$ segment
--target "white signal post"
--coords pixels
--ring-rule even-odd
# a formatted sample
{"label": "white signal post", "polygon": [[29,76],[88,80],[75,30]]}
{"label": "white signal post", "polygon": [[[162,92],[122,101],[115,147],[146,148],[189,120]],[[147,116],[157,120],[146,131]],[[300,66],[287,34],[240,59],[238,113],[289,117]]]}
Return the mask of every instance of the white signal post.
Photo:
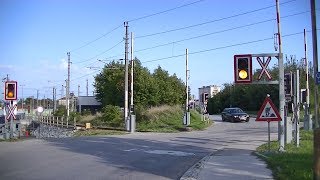
{"label": "white signal post", "polygon": [[279,45],[278,57],[279,75],[279,104],[280,114],[282,121],[280,121],[278,125],[278,129],[279,147],[279,151],[284,151],[285,146],[284,141],[285,141],[284,132],[285,131],[284,126],[284,110],[285,104],[284,85],[284,76],[283,57],[282,50],[281,33],[279,5],[279,0],[276,0],[276,4],[277,20],[278,37]]}

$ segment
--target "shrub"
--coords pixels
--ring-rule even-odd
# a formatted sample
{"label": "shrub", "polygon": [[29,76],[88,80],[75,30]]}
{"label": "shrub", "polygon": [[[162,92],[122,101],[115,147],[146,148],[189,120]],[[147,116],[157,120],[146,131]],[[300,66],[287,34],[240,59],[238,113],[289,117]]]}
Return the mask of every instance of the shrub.
{"label": "shrub", "polygon": [[81,116],[80,113],[76,112],[70,112],[70,120],[74,121],[72,120],[76,119],[76,121],[80,121]]}
{"label": "shrub", "polygon": [[56,111],[55,111],[53,115],[56,116],[62,116],[66,115],[67,111],[65,106],[61,105],[59,105]]}
{"label": "shrub", "polygon": [[91,115],[91,113],[90,109],[83,109],[85,110],[81,111],[81,115],[86,116]]}
{"label": "shrub", "polygon": [[121,110],[119,106],[108,105],[102,109],[102,116],[103,117],[99,118],[102,123],[100,124],[102,124],[113,127],[123,127],[124,122],[123,121]]}

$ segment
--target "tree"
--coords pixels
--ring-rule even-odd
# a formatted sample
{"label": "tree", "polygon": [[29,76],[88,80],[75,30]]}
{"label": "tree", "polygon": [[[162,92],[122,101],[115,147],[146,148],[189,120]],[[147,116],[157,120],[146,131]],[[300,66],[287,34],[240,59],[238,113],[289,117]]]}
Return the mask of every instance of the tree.
{"label": "tree", "polygon": [[103,68],[102,72],[95,77],[95,81],[94,86],[96,90],[96,95],[97,99],[101,102],[103,106],[108,105],[120,106],[123,105],[124,99],[123,95],[124,93],[124,64],[123,64],[119,62],[112,61]]}
{"label": "tree", "polygon": [[[134,102],[135,106],[140,106],[144,107],[157,106],[165,104],[173,105],[180,104],[184,104],[185,94],[185,85],[174,73],[171,77],[168,72],[162,69],[160,66],[151,73],[147,68],[142,66],[140,61],[136,57],[135,61],[134,74]],[[122,107],[124,103],[124,70],[124,65],[117,62],[112,61],[103,68],[102,72],[95,77],[95,86],[97,94],[97,99],[101,102],[103,106],[110,105],[118,106]]]}

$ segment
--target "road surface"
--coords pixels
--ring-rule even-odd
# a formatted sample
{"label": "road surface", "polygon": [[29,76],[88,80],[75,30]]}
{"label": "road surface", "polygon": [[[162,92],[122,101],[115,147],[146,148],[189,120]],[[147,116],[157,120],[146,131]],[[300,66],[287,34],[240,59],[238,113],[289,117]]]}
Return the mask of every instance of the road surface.
{"label": "road surface", "polygon": [[[13,180],[17,179],[30,180],[66,180],[73,179],[77,180],[122,179],[138,180],[145,179],[179,179],[187,170],[204,157],[211,153],[225,148],[232,149],[238,149],[253,143],[265,143],[267,140],[267,123],[261,122],[255,122],[253,118],[247,123],[236,123],[222,122],[221,117],[216,115],[209,117],[215,121],[214,125],[203,131],[176,133],[139,133],[117,136],[78,137],[61,139],[35,139],[16,142],[0,142],[0,179]],[[272,132],[275,133],[277,129],[276,123],[272,123]]]}

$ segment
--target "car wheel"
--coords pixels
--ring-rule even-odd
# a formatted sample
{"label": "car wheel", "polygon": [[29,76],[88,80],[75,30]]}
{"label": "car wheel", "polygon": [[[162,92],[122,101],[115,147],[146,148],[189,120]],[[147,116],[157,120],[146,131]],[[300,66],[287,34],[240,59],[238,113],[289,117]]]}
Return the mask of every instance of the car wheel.
{"label": "car wheel", "polygon": [[231,123],[235,123],[235,121],[233,117],[231,120]]}
{"label": "car wheel", "polygon": [[247,117],[246,122],[249,122],[249,118],[248,119]]}
{"label": "car wheel", "polygon": [[222,115],[222,120],[224,123],[225,120],[223,116]]}

